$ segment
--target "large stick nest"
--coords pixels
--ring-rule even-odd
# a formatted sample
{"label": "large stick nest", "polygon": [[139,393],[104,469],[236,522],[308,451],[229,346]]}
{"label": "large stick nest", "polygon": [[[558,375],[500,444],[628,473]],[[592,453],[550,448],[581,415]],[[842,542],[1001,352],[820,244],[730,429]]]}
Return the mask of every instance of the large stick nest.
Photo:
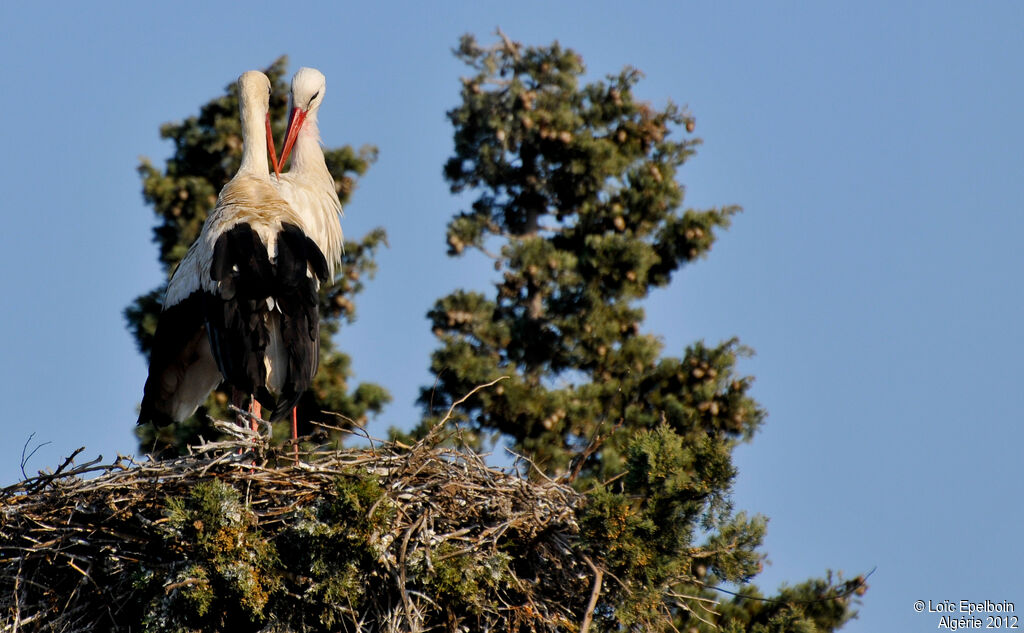
{"label": "large stick nest", "polygon": [[114,463],[75,465],[71,457],[57,470],[0,490],[0,631],[455,631],[573,631],[588,627],[594,604],[588,604],[596,569],[577,549],[579,494],[561,483],[489,468],[476,454],[422,442],[412,447],[385,444],[368,449],[318,450],[295,462],[233,424],[218,425],[235,433],[235,439],[193,447],[193,456],[140,463],[120,457]]}

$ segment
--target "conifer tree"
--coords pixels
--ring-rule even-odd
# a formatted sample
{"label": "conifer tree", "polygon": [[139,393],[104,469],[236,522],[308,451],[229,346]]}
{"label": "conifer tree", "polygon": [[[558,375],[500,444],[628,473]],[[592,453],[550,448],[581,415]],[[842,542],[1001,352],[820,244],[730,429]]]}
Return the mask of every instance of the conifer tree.
{"label": "conifer tree", "polygon": [[[219,190],[233,177],[241,161],[242,148],[236,83],[232,80],[223,94],[202,106],[198,115],[160,126],[160,136],[173,142],[174,152],[162,170],[143,158],[138,169],[143,185],[143,197],[158,216],[153,238],[159,249],[158,258],[168,278],[200,232],[204,221],[215,204]],[[343,427],[348,421],[364,422],[370,414],[378,413],[391,398],[386,389],[366,382],[352,388],[350,358],[339,350],[333,338],[345,323],[351,323],[355,317],[354,299],[375,271],[374,251],[387,240],[383,229],[377,228],[358,240],[346,241],[342,266],[336,279],[321,288],[321,364],[313,386],[299,402],[300,434],[312,430],[307,421],[319,418]],[[208,440],[218,435],[209,423],[209,416],[228,419],[229,393],[217,389],[195,415],[185,422],[154,431],[150,424],[139,428],[140,446],[145,451],[182,450],[201,435]],[[347,146],[325,150],[326,165],[334,176],[340,200],[345,206],[354,190],[358,179],[376,159],[377,149],[368,145],[357,150]],[[125,310],[125,318],[141,352],[148,357],[167,281],[136,299]],[[288,81],[286,76],[287,58],[282,56],[264,71],[272,82],[271,115],[275,138],[281,139],[287,122]],[[324,417],[321,411],[331,411],[341,416]],[[281,437],[287,435],[284,425],[278,425]]]}
{"label": "conifer tree", "polygon": [[736,339],[717,343],[695,342],[676,356],[664,356],[660,338],[642,331],[644,312],[640,303],[652,289],[667,286],[679,269],[704,257],[740,208],[685,209],[677,172],[698,147],[693,116],[672,102],[660,109],[638,99],[633,91],[643,75],[631,68],[585,84],[582,57],[558,44],[525,48],[499,32],[500,41],[488,48],[465,35],[454,53],[472,70],[462,81],[461,103],[447,114],[454,127],[454,152],[443,172],[454,194],[473,194],[471,208],[456,215],[446,229],[450,256],[474,252],[491,260],[498,277],[491,292],[460,290],[438,300],[428,315],[440,344],[430,360],[436,383],[420,392],[425,415],[418,434],[432,428],[451,405],[477,386],[508,376],[490,388],[478,390],[457,408],[452,421],[477,448],[493,438],[507,443],[549,476],[566,476],[590,497],[580,516],[586,552],[615,577],[604,584],[593,621],[600,630],[720,630],[740,631],[832,631],[853,615],[846,595],[860,585],[816,580],[785,591],[783,603],[736,598],[715,615],[705,610],[720,582],[747,583],[760,571],[765,520],[732,511],[733,448],[753,437],[766,413],[748,393],[752,379],[737,373],[736,359],[747,351]]}

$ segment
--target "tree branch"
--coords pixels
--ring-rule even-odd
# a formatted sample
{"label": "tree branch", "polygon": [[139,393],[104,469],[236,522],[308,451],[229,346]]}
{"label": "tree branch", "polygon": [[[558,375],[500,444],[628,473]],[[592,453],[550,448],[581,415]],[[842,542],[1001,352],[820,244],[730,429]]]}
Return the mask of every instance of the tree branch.
{"label": "tree branch", "polygon": [[580,628],[580,633],[588,633],[589,629],[591,625],[594,611],[601,591],[603,579],[603,571],[594,564],[589,557],[584,555],[583,559],[594,573],[594,580],[592,589]]}

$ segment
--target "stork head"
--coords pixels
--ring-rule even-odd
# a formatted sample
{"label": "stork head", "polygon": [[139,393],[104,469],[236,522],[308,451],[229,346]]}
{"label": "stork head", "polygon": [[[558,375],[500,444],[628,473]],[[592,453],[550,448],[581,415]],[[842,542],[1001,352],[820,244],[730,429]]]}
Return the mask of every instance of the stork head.
{"label": "stork head", "polygon": [[270,122],[269,102],[272,88],[269,80],[264,73],[257,71],[248,71],[239,76],[238,83],[240,112],[243,124],[247,116],[260,116],[265,120],[266,134],[266,142],[275,173],[279,172],[279,165],[276,154]]}
{"label": "stork head", "polygon": [[291,99],[292,109],[284,146],[282,150],[280,165],[284,164],[289,155],[303,125],[310,114],[315,114],[323,100],[325,91],[326,81],[324,75],[319,71],[312,68],[304,67],[299,69],[293,77],[291,87]]}

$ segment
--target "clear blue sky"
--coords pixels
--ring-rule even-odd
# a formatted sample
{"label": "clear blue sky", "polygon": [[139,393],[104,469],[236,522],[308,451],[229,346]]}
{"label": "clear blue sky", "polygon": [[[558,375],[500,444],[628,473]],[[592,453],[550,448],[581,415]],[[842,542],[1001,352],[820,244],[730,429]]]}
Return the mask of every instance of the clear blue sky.
{"label": "clear blue sky", "polygon": [[389,231],[391,247],[379,257],[380,273],[358,303],[360,320],[339,341],[353,357],[358,378],[387,385],[396,399],[372,429],[413,424],[417,389],[430,383],[428,357],[435,344],[424,315],[435,299],[459,286],[483,287],[491,273],[476,261],[446,258],[443,227],[461,203],[448,194],[440,170],[451,149],[451,130],[443,114],[457,103],[461,67],[449,52],[464,31],[489,41],[497,25],[518,41],[540,44],[556,39],[580,52],[595,78],[632,64],[647,73],[638,93],[660,106],[669,98],[690,106],[705,144],[681,174],[690,207],[737,203],[746,208],[707,259],[685,270],[649,301],[647,328],[663,336],[670,355],[699,338],[714,342],[736,335],[758,352],[740,367],[757,378],[754,394],[771,413],[761,434],[739,450],[735,506],[771,517],[765,550],[771,560],[759,582],[768,590],[834,569],[854,575],[878,565],[858,619],[846,631],[935,631],[939,616],[914,613],[913,600],[1012,600],[1024,621],[1021,448],[1024,443],[1021,403],[1024,237],[1024,3],[624,3],[620,2],[268,3],[210,9],[202,2],[105,4],[6,3],[0,4],[0,50],[7,88],[0,104],[3,225],[0,235],[0,394],[7,422],[0,452],[0,485],[18,480],[21,449],[31,431],[48,444],[30,461],[29,470],[51,467],[80,445],[89,456],[136,452],[132,428],[146,370],[120,316],[125,304],[160,281],[149,208],[143,205],[136,168],[140,155],[162,162],[172,149],[158,138],[158,125],[188,116],[246,69],[264,67],[283,52],[329,77],[320,123],[327,145],[376,143],[381,154],[346,210],[345,232],[355,237],[380,224]]}

